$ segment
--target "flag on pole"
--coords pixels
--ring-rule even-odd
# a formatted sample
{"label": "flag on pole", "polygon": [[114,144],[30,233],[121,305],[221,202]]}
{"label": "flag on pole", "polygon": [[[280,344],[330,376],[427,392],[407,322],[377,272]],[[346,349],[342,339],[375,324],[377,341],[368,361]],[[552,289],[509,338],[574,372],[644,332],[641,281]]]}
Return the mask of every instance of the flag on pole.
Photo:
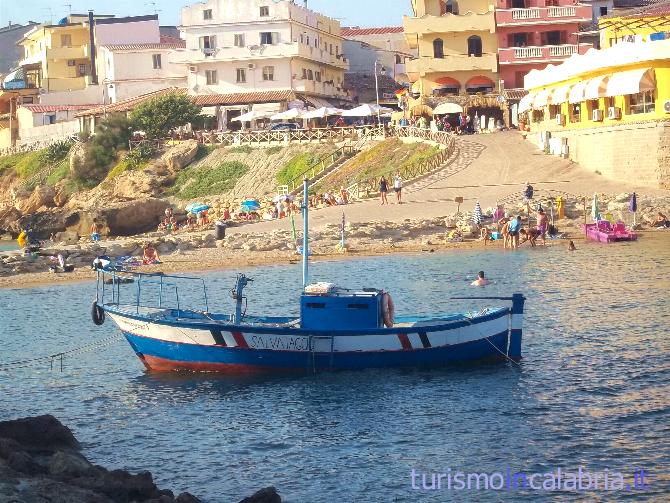
{"label": "flag on pole", "polygon": [[591,215],[594,221],[598,221],[600,218],[600,216],[598,208],[598,202],[597,195],[595,192],[593,197],[592,204],[592,208]]}

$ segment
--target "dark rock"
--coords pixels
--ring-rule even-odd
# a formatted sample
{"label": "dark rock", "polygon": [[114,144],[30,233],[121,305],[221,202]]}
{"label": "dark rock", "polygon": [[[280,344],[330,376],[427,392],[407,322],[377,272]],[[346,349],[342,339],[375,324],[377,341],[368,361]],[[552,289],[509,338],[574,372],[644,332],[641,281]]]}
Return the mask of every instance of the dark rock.
{"label": "dark rock", "polygon": [[21,445],[16,441],[12,439],[4,438],[0,438],[0,458],[7,459],[11,453],[22,450]]}
{"label": "dark rock", "polygon": [[37,463],[29,454],[24,451],[18,451],[11,453],[7,459],[7,465],[14,470],[29,475],[37,475],[46,472],[46,469]]}
{"label": "dark rock", "polygon": [[118,501],[142,501],[160,497],[160,493],[153,481],[151,473],[147,472],[141,472],[136,475],[132,475],[124,470],[114,470],[103,474],[101,477],[84,477],[71,480],[72,484],[99,492],[106,495],[112,499]]}
{"label": "dark rock", "polygon": [[40,416],[0,422],[0,437],[3,437],[14,440],[28,450],[49,451],[53,451],[61,449],[79,449],[80,445],[70,430],[51,415]]}
{"label": "dark rock", "polygon": [[281,498],[274,487],[268,487],[258,491],[251,496],[244,499],[238,503],[281,503]]}
{"label": "dark rock", "polygon": [[89,473],[92,466],[83,456],[76,454],[71,454],[59,451],[50,457],[48,464],[48,470],[50,474],[58,476],[75,477]]}
{"label": "dark rock", "polygon": [[201,500],[191,494],[187,492],[182,492],[184,493],[179,494],[175,500],[175,503],[201,503]]}

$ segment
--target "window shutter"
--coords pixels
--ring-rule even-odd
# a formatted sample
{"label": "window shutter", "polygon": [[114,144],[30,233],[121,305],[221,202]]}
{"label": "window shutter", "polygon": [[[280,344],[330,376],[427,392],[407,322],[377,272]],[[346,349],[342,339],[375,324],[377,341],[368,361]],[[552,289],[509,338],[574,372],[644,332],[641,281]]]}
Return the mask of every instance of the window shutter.
{"label": "window shutter", "polygon": [[204,42],[205,38],[206,37],[203,36],[199,37],[199,47],[201,50],[204,49]]}
{"label": "window shutter", "polygon": [[272,36],[271,34],[272,40],[272,44],[274,45],[279,43],[280,35],[280,33],[278,32],[272,32]]}

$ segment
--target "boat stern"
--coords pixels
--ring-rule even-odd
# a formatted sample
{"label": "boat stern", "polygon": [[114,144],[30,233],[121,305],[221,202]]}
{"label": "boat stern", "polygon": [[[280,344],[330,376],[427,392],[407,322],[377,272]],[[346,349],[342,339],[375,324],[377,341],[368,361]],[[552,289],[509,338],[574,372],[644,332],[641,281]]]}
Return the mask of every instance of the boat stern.
{"label": "boat stern", "polygon": [[523,317],[524,304],[526,299],[523,295],[524,294],[516,293],[512,295],[511,322],[509,352],[509,357],[516,362],[522,358],[521,351],[522,339]]}

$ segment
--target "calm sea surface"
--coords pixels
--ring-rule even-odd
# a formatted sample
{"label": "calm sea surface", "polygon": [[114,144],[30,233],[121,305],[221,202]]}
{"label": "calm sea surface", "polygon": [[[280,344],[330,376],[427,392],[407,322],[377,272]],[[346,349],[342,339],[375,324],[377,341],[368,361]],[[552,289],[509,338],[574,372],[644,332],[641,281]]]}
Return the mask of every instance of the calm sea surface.
{"label": "calm sea surface", "polygon": [[[385,287],[393,293],[397,313],[425,313],[474,306],[447,300],[451,295],[527,293],[524,339],[524,359],[520,365],[500,364],[437,370],[396,370],[352,372],[292,377],[231,378],[208,375],[149,375],[124,340],[65,360],[62,373],[58,364],[0,370],[0,419],[51,412],[74,430],[90,459],[105,466],[152,470],[159,485],[193,493],[210,502],[235,502],[262,486],[275,485],[287,502],[546,501],[667,501],[670,493],[670,336],[668,325],[670,290],[670,233],[649,235],[636,244],[599,245],[577,242],[578,251],[569,253],[564,246],[507,253],[500,251],[442,253],[349,260],[314,264],[312,280],[332,280],[342,285]],[[113,336],[117,332],[109,318],[103,327],[94,327],[88,315],[95,285],[83,284],[0,291],[0,363],[53,353]],[[581,466],[586,470],[620,472],[632,486],[634,470],[645,469],[648,492],[611,493],[567,493],[425,490],[412,488],[410,473],[485,472],[571,470]],[[300,280],[300,265],[256,268],[245,271],[256,280],[248,290],[251,313],[296,313]],[[234,272],[208,274],[211,303],[229,310]],[[480,268],[496,281],[484,290],[467,286]]]}

